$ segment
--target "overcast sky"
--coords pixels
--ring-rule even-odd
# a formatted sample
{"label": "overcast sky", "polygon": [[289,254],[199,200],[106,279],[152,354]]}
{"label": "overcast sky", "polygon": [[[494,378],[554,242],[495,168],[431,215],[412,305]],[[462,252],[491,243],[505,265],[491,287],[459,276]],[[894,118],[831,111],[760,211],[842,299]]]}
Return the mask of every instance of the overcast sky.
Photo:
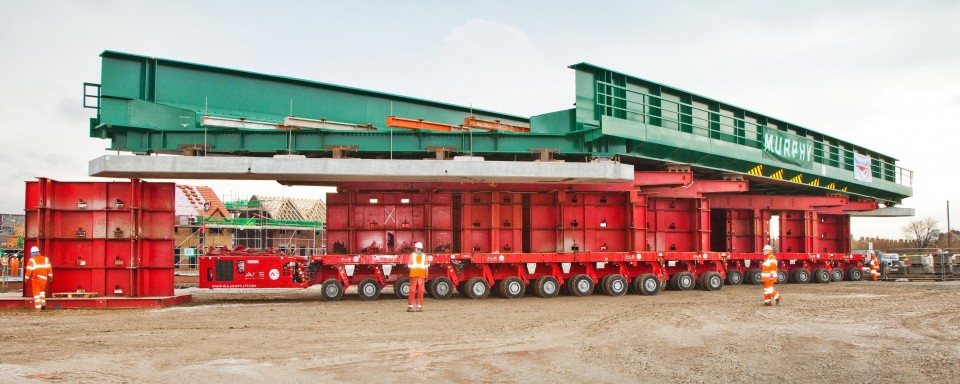
{"label": "overcast sky", "polygon": [[[946,200],[960,206],[957,144],[960,125],[960,1],[562,1],[540,2],[500,1],[467,2],[445,1],[0,1],[0,127],[2,131],[0,213],[23,212],[24,181],[40,176],[67,181],[86,180],[88,161],[106,153],[107,141],[89,137],[88,120],[95,111],[81,108],[83,81],[100,83],[100,51],[111,50],[346,85],[527,116],[568,108],[574,103],[573,73],[568,64],[588,62],[697,93],[843,139],[899,159],[899,165],[915,172],[914,195],[903,205],[916,208],[918,218],[933,216],[946,228]],[[317,197],[318,188],[283,187],[267,182],[192,181],[198,185],[212,185],[226,200],[261,194]],[[855,219],[852,234],[900,237],[900,228],[912,218]]]}

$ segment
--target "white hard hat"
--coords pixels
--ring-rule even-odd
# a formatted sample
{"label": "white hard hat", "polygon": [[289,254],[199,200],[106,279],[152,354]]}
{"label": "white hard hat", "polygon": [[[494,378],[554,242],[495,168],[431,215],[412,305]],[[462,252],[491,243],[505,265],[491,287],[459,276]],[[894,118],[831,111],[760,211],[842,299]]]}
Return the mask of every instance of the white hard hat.
{"label": "white hard hat", "polygon": [[40,253],[39,248],[36,246],[32,246],[30,249],[30,254],[32,255],[36,255]]}
{"label": "white hard hat", "polygon": [[415,244],[415,248],[418,249],[422,249],[423,247],[422,243],[420,242],[416,242]]}
{"label": "white hard hat", "polygon": [[763,250],[763,252],[771,251],[772,253],[773,249],[772,246],[768,244],[766,246],[765,244],[762,250]]}

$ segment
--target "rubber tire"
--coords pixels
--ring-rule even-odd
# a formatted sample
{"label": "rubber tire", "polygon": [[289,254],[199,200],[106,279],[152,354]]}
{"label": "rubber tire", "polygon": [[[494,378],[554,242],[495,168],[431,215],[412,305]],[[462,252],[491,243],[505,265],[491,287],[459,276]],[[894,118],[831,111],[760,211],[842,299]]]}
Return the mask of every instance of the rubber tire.
{"label": "rubber tire", "polygon": [[794,281],[786,271],[782,269],[778,269],[778,275],[777,284],[784,284],[789,283]]}
{"label": "rubber tire", "polygon": [[600,279],[599,283],[597,287],[601,293],[605,295],[610,295],[607,291],[607,286],[609,279],[614,275],[612,274],[608,275],[607,275]]}
{"label": "rubber tire", "polygon": [[465,286],[466,292],[468,297],[472,299],[484,299],[488,297],[491,290],[489,285],[485,279],[480,277],[474,277],[466,281]]}
{"label": "rubber tire", "polygon": [[734,269],[729,269],[725,271],[727,276],[725,283],[732,286],[735,285],[739,285],[743,283],[744,277],[743,273],[738,270]]}
{"label": "rubber tire", "polygon": [[668,278],[666,288],[669,290],[679,290],[677,287],[677,281],[679,278],[679,273],[675,273]]}
{"label": "rubber tire", "polygon": [[650,273],[646,273],[635,277],[631,285],[635,292],[647,296],[657,295],[665,284],[658,279],[656,275]]}
{"label": "rubber tire", "polygon": [[720,290],[723,285],[723,279],[719,272],[711,271],[712,272],[707,272],[701,275],[700,279],[700,288],[705,291],[713,291]]}
{"label": "rubber tire", "polygon": [[696,280],[694,276],[691,272],[680,272],[675,274],[670,278],[674,280],[674,289],[681,291],[688,291],[693,289],[696,284]]}
{"label": "rubber tire", "polygon": [[749,269],[746,273],[745,277],[745,281],[749,284],[754,285],[762,283],[761,279],[762,275],[762,269]]}
{"label": "rubber tire", "polygon": [[380,284],[376,280],[372,278],[365,278],[360,281],[357,286],[358,290],[358,295],[361,301],[366,301],[375,300],[379,297],[381,290]]}
{"label": "rubber tire", "polygon": [[838,282],[843,280],[844,276],[843,270],[840,268],[834,268],[832,269],[832,273],[831,280],[834,282]]}
{"label": "rubber tire", "polygon": [[338,301],[343,297],[344,291],[342,283],[335,279],[326,279],[321,285],[321,299],[324,301]]}
{"label": "rubber tire", "polygon": [[452,296],[454,288],[451,280],[445,277],[440,277],[432,279],[429,283],[430,289],[430,294],[434,299],[443,300],[448,299]]}
{"label": "rubber tire", "polygon": [[498,282],[499,294],[502,297],[509,299],[514,299],[522,297],[525,292],[526,284],[524,284],[523,280],[516,276],[512,276]]}
{"label": "rubber tire", "polygon": [[812,278],[812,282],[822,284],[825,283],[830,283],[832,274],[828,269],[824,268],[818,268],[813,271]]}
{"label": "rubber tire", "polygon": [[625,295],[629,289],[629,285],[625,277],[619,274],[612,274],[604,277],[605,282],[602,282],[602,291],[609,296],[617,297]]}
{"label": "rubber tire", "polygon": [[592,294],[594,289],[594,284],[592,279],[588,276],[584,274],[578,274],[571,277],[571,279],[567,282],[569,291],[573,296],[582,297]]}
{"label": "rubber tire", "polygon": [[409,277],[400,277],[393,285],[395,294],[397,298],[402,299],[406,299],[409,297],[410,285],[410,281]]}
{"label": "rubber tire", "polygon": [[560,292],[561,287],[557,279],[551,276],[542,276],[534,282],[534,293],[538,296],[544,298],[552,298],[557,296]]}
{"label": "rubber tire", "polygon": [[846,270],[846,279],[849,281],[861,281],[863,278],[863,271],[858,267],[851,267]]}
{"label": "rubber tire", "polygon": [[806,284],[811,281],[811,277],[810,272],[805,268],[799,268],[791,271],[791,282],[798,284]]}

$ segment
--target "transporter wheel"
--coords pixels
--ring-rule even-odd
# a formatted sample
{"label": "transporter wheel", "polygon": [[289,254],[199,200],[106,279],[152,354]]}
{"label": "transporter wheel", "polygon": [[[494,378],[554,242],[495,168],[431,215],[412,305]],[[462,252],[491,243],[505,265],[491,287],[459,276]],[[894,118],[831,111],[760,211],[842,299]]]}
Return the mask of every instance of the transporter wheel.
{"label": "transporter wheel", "polygon": [[445,277],[440,277],[433,279],[429,282],[430,288],[430,296],[436,299],[441,300],[447,299],[451,297],[453,293],[453,285],[451,280]]}
{"label": "transporter wheel", "polygon": [[847,280],[852,281],[861,281],[863,277],[863,273],[860,267],[851,267],[847,269],[846,274]]}
{"label": "transporter wheel", "polygon": [[344,291],[342,283],[335,279],[327,279],[322,283],[321,288],[321,299],[324,301],[337,301],[341,299],[343,295]]}
{"label": "transporter wheel", "polygon": [[406,299],[409,297],[410,287],[410,281],[409,277],[401,277],[395,282],[393,286],[395,295],[400,299]]}
{"label": "transporter wheel", "polygon": [[812,281],[816,283],[829,283],[831,280],[831,272],[825,268],[818,268],[813,271],[812,277]]}
{"label": "transporter wheel", "polygon": [[675,290],[684,291],[692,290],[695,285],[696,281],[693,274],[689,272],[680,272],[670,276],[668,288]]}
{"label": "transporter wheel", "polygon": [[490,287],[485,278],[477,277],[473,277],[475,278],[468,279],[465,284],[466,295],[472,299],[484,299],[488,297],[490,293]]}
{"label": "transporter wheel", "polygon": [[811,278],[810,273],[807,269],[803,268],[799,268],[792,271],[791,276],[791,282],[799,284],[804,284],[809,283]]}
{"label": "transporter wheel", "polygon": [[761,279],[762,273],[761,269],[751,269],[746,272],[746,283],[755,285],[762,283]]}
{"label": "transporter wheel", "polygon": [[602,291],[607,295],[616,297],[625,295],[629,289],[629,285],[625,277],[619,274],[613,274],[605,277],[604,279]]}
{"label": "transporter wheel", "polygon": [[731,286],[736,285],[740,285],[743,281],[744,277],[743,273],[738,270],[734,269],[729,269],[725,271],[727,276],[726,280],[726,284]]}
{"label": "transporter wheel", "polygon": [[675,273],[675,274],[669,276],[668,280],[667,281],[667,289],[670,290],[679,290],[677,287],[677,281],[679,278],[679,273]]}
{"label": "transporter wheel", "polygon": [[552,298],[558,296],[560,289],[560,285],[557,279],[551,276],[542,276],[536,280],[534,284],[534,293],[538,296],[544,298]]}
{"label": "transporter wheel", "polygon": [[780,284],[784,284],[789,283],[794,281],[790,278],[790,275],[784,270],[779,268],[778,272],[778,276],[777,283]]}
{"label": "transporter wheel", "polygon": [[375,279],[371,278],[364,278],[358,285],[358,293],[360,300],[366,301],[369,300],[374,300],[378,298],[380,294],[381,288],[379,283]]}
{"label": "transporter wheel", "polygon": [[662,283],[660,281],[654,274],[646,273],[638,276],[634,279],[631,285],[635,291],[643,295],[650,296],[658,294],[661,290]]}
{"label": "transporter wheel", "polygon": [[719,272],[712,271],[703,274],[700,279],[700,286],[702,290],[709,291],[713,291],[720,290],[723,285],[723,279]]}
{"label": "transporter wheel", "polygon": [[607,275],[602,278],[600,278],[599,282],[596,288],[604,295],[608,295],[607,288],[606,289],[608,280],[614,275],[612,274],[608,275]]}
{"label": "transporter wheel", "polygon": [[583,297],[591,294],[594,288],[594,284],[591,278],[584,274],[578,274],[571,277],[567,283],[569,292],[574,296]]}
{"label": "transporter wheel", "polygon": [[840,268],[834,268],[832,269],[832,273],[831,280],[834,282],[838,282],[843,280],[844,274],[842,269]]}
{"label": "transporter wheel", "polygon": [[511,276],[499,282],[499,292],[500,296],[510,299],[514,299],[522,297],[524,295],[526,286],[521,278],[515,276]]}

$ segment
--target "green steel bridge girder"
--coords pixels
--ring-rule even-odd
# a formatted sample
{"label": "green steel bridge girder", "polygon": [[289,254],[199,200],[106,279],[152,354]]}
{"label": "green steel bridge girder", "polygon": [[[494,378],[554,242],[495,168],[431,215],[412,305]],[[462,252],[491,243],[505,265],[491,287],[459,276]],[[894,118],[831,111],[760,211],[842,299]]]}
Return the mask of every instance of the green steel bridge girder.
{"label": "green steel bridge girder", "polygon": [[584,150],[584,132],[575,132],[562,135],[542,134],[526,134],[491,132],[460,132],[456,133],[406,130],[367,132],[352,132],[321,130],[263,130],[211,128],[207,129],[153,130],[134,127],[100,126],[93,129],[96,135],[112,138],[110,150],[148,154],[152,153],[175,154],[183,152],[183,146],[207,148],[209,153],[239,155],[270,156],[276,154],[297,154],[311,156],[328,156],[332,151],[329,146],[357,146],[357,152],[389,156],[392,151],[396,156],[413,158],[429,156],[428,147],[442,147],[457,148],[453,153],[464,154],[474,152],[478,154],[523,155],[533,156],[530,150],[538,148],[557,149],[563,156],[598,156],[613,155]]}
{"label": "green steel bridge girder", "polygon": [[[896,204],[912,194],[909,177],[903,177],[893,158],[799,126],[695,94],[584,63],[571,66],[576,72],[576,107],[527,118],[485,110],[324,83],[107,51],[103,53],[101,84],[96,95],[98,114],[90,123],[90,136],[111,140],[109,150],[173,154],[204,148],[211,154],[258,156],[294,153],[311,157],[329,157],[333,147],[357,147],[349,156],[365,158],[430,158],[429,147],[457,148],[452,154],[471,154],[496,159],[530,159],[532,148],[552,148],[566,161],[583,161],[593,157],[619,157],[621,161],[649,168],[664,163],[686,163],[706,174],[733,173],[744,175],[759,188],[774,193],[846,193]],[[395,116],[457,126],[468,116],[516,125],[529,125],[531,133],[415,131],[385,127],[387,116]],[[763,134],[773,129],[816,143],[813,166],[799,167],[763,156]],[[377,127],[373,130],[278,129],[287,116]],[[272,129],[203,127],[204,116],[267,123]],[[873,182],[861,182],[853,176],[853,154],[872,156]]]}

